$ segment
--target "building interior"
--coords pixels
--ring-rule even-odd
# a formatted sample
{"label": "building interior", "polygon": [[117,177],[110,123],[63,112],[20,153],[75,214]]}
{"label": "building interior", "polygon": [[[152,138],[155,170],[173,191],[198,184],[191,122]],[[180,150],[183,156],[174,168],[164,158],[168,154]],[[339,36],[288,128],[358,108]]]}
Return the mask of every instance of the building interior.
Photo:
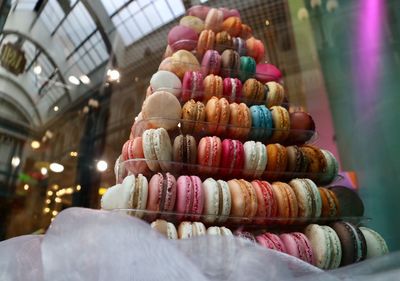
{"label": "building interior", "polygon": [[243,21],[253,27],[253,35],[265,42],[266,60],[282,70],[285,89],[291,106],[303,108],[313,116],[318,133],[313,142],[333,152],[340,164],[340,170],[352,176],[354,188],[358,190],[365,204],[365,224],[379,230],[391,250],[400,250],[399,206],[400,194],[400,150],[399,141],[400,69],[400,2],[395,0],[369,1],[323,0],[117,0],[6,0],[0,2],[0,218],[0,239],[5,240],[16,236],[35,233],[44,233],[59,212],[70,207],[100,208],[100,198],[107,188],[115,184],[114,164],[124,143],[129,137],[132,124],[141,108],[151,76],[156,72],[165,52],[168,31],[176,25],[189,7],[199,4],[239,9]]}

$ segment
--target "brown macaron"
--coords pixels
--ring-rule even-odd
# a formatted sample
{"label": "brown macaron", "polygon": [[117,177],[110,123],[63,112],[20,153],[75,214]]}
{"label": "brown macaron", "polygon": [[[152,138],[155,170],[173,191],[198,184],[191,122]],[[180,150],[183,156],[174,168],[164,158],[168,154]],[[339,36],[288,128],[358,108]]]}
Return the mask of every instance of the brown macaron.
{"label": "brown macaron", "polygon": [[303,144],[311,139],[314,134],[315,130],[315,124],[313,118],[308,113],[300,111],[290,113],[290,133],[288,137],[288,142],[295,144]]}
{"label": "brown macaron", "polygon": [[177,169],[180,171],[185,170],[189,171],[190,170],[194,171],[196,169],[193,167],[188,167],[188,169],[183,169],[187,166],[179,164],[182,163],[193,165],[197,164],[197,143],[194,137],[190,135],[179,135],[174,139],[173,148],[173,161],[176,162]]}
{"label": "brown macaron", "polygon": [[240,62],[240,55],[235,51],[230,49],[226,49],[228,50],[223,51],[221,57],[221,73],[220,73],[223,78],[228,78],[226,77],[232,78],[236,78],[239,76]]}
{"label": "brown macaron", "polygon": [[230,119],[230,115],[231,115],[229,103],[225,98],[212,97],[207,103],[205,109],[206,121],[211,123],[207,125],[207,130],[209,134],[214,135],[220,136],[224,135],[225,131],[226,131],[226,127]]}
{"label": "brown macaron", "polygon": [[288,146],[286,147],[287,155],[287,166],[286,170],[288,179],[294,178],[296,177],[301,178],[308,169],[308,158],[304,155],[302,151],[299,147],[294,145],[295,146]]}
{"label": "brown macaron", "polygon": [[188,134],[186,133],[191,134],[196,131],[201,131],[203,128],[205,124],[204,123],[206,115],[205,106],[202,102],[197,102],[192,99],[188,101],[187,101],[182,108],[182,132]]}
{"label": "brown macaron", "polygon": [[317,147],[312,145],[302,145],[304,146],[300,146],[300,148],[305,156],[307,157],[309,164],[306,177],[308,177],[318,183],[318,181],[320,177],[320,175],[326,171],[327,165],[326,159],[324,155],[321,150]]}
{"label": "brown macaron", "polygon": [[226,31],[220,31],[222,32],[218,32],[215,37],[215,50],[217,50],[221,55],[225,50],[229,49],[233,49],[233,41],[231,35]]}
{"label": "brown macaron", "polygon": [[267,163],[266,170],[268,179],[275,180],[279,179],[284,177],[287,165],[287,152],[285,147],[277,143],[275,144],[269,144],[266,146],[267,152]]}
{"label": "brown macaron", "polygon": [[342,186],[332,186],[327,189],[334,194],[337,199],[339,206],[340,210],[339,214],[343,217],[360,217],[364,215],[364,205],[361,199],[356,191],[350,188]]}
{"label": "brown macaron", "polygon": [[265,100],[265,94],[266,90],[263,84],[255,79],[251,78],[246,80],[243,86],[242,90],[243,96],[247,103],[249,104],[253,104],[261,102]]}
{"label": "brown macaron", "polygon": [[252,124],[251,113],[249,109],[246,104],[242,103],[239,104],[235,103],[230,103],[230,113],[229,124],[227,132],[229,138],[241,140],[245,140],[249,134]]}

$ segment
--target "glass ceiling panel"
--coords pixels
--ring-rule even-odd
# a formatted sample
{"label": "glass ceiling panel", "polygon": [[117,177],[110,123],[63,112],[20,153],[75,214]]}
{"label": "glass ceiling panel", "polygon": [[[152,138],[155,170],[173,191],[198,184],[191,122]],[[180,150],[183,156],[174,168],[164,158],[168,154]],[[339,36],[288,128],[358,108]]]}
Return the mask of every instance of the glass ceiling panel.
{"label": "glass ceiling panel", "polygon": [[43,23],[48,29],[51,33],[54,31],[61,21],[65,16],[65,15],[61,7],[57,1],[58,0],[49,0],[47,4],[45,6],[41,14],[41,17],[44,17]]}
{"label": "glass ceiling panel", "polygon": [[13,0],[11,3],[13,8],[16,4],[16,9],[19,10],[33,10],[37,2],[37,0]]}
{"label": "glass ceiling panel", "polygon": [[126,46],[129,45],[138,40],[174,19],[182,15],[185,11],[182,0],[136,0],[138,1],[126,0],[113,1],[107,0],[102,0],[102,2],[117,30],[120,34]]}

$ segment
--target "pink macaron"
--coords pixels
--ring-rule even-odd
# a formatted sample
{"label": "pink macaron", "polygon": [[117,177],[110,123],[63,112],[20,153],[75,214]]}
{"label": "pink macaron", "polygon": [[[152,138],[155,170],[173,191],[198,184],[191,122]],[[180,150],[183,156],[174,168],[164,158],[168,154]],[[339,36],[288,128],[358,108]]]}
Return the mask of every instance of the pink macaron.
{"label": "pink macaron", "polygon": [[144,154],[142,144],[142,137],[137,137],[126,141],[122,149],[122,160],[126,162],[124,162],[124,167],[130,172],[134,174],[144,173],[147,169],[147,165],[145,160],[138,160],[140,159],[144,159]]}
{"label": "pink macaron", "polygon": [[230,17],[236,17],[240,18],[240,14],[238,10],[236,9],[229,9],[225,7],[222,7],[218,9],[223,13],[223,18],[224,20]]}
{"label": "pink macaron", "polygon": [[210,74],[218,75],[220,71],[221,67],[221,56],[217,51],[213,50],[207,50],[202,60],[201,67],[204,76],[206,76]]}
{"label": "pink macaron", "polygon": [[242,84],[240,80],[236,78],[232,78],[228,77],[223,80],[223,96],[227,98],[229,102],[240,102],[242,97]]}
{"label": "pink macaron", "polygon": [[208,12],[206,17],[205,20],[205,29],[209,29],[215,32],[217,32],[221,31],[222,27],[223,19],[223,12],[215,8],[211,8]]}
{"label": "pink macaron", "polygon": [[187,15],[195,16],[201,19],[201,20],[205,20],[210,9],[210,7],[201,5],[195,5],[193,6],[187,10]]}
{"label": "pink macaron", "polygon": [[[147,210],[155,212],[170,212],[174,210],[176,199],[176,187],[177,185],[175,177],[169,173],[164,174],[158,173],[154,174],[150,180],[148,187],[148,191]],[[149,219],[154,219],[159,215],[155,214],[150,214]]]}
{"label": "pink macaron", "polygon": [[271,233],[267,232],[256,237],[256,239],[261,245],[270,249],[276,250],[281,252],[286,253],[286,249],[284,244],[283,242],[278,235]]}
{"label": "pink macaron", "polygon": [[183,78],[182,87],[182,102],[186,102],[191,99],[197,100],[201,100],[203,96],[203,82],[204,78],[203,74],[199,71],[186,71],[185,74]]}
{"label": "pink macaron", "polygon": [[221,170],[220,172],[222,176],[232,175],[232,177],[239,176],[242,172],[244,165],[244,151],[243,144],[237,140],[226,139],[222,141],[221,152],[221,159],[220,166]]}
{"label": "pink macaron", "polygon": [[267,63],[259,63],[261,64],[257,64],[255,78],[259,81],[263,83],[272,82],[270,81],[279,82],[282,78],[282,74],[281,72],[275,65]]}
{"label": "pink macaron", "polygon": [[251,182],[251,183],[257,195],[258,204],[258,208],[257,215],[255,215],[259,218],[255,221],[258,223],[266,223],[268,218],[272,218],[276,216],[277,208],[277,203],[274,196],[272,186],[266,181],[255,180]]}
{"label": "pink macaron", "polygon": [[176,210],[179,213],[178,218],[181,219],[188,219],[195,220],[199,219],[199,215],[201,215],[203,211],[204,202],[204,198],[202,182],[199,177],[195,176],[180,176],[177,180],[177,185]]}
{"label": "pink macaron", "polygon": [[308,239],[303,233],[299,232],[295,232],[291,233],[288,233],[282,234],[279,236],[281,240],[284,244],[285,245],[286,253],[293,256],[298,258],[308,263],[312,264],[314,263],[312,250],[311,245]]}
{"label": "pink macaron", "polygon": [[172,51],[185,50],[191,51],[192,50],[196,48],[198,39],[198,35],[196,31],[191,28],[181,25],[179,25],[174,27],[169,31],[168,36],[168,45],[171,47]]}

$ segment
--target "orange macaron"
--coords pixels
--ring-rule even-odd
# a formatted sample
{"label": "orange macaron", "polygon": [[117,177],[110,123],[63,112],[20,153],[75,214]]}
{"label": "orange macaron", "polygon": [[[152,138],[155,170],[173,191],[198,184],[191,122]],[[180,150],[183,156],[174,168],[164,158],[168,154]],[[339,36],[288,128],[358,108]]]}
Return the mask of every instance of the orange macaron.
{"label": "orange macaron", "polygon": [[230,109],[229,102],[224,98],[212,97],[207,103],[205,108],[206,116],[206,121],[209,122],[207,130],[211,135],[216,135],[220,136],[225,134],[226,127],[230,119]]}
{"label": "orange macaron", "polygon": [[287,164],[287,152],[285,147],[277,143],[275,144],[269,144],[266,146],[267,152],[267,159],[266,174],[268,178],[272,180],[276,180],[280,178],[284,178]]}
{"label": "orange macaron", "polygon": [[250,131],[252,123],[251,114],[250,110],[245,103],[239,103],[241,104],[234,103],[230,103],[230,115],[228,131],[227,132],[229,137],[233,139],[246,139]]}

